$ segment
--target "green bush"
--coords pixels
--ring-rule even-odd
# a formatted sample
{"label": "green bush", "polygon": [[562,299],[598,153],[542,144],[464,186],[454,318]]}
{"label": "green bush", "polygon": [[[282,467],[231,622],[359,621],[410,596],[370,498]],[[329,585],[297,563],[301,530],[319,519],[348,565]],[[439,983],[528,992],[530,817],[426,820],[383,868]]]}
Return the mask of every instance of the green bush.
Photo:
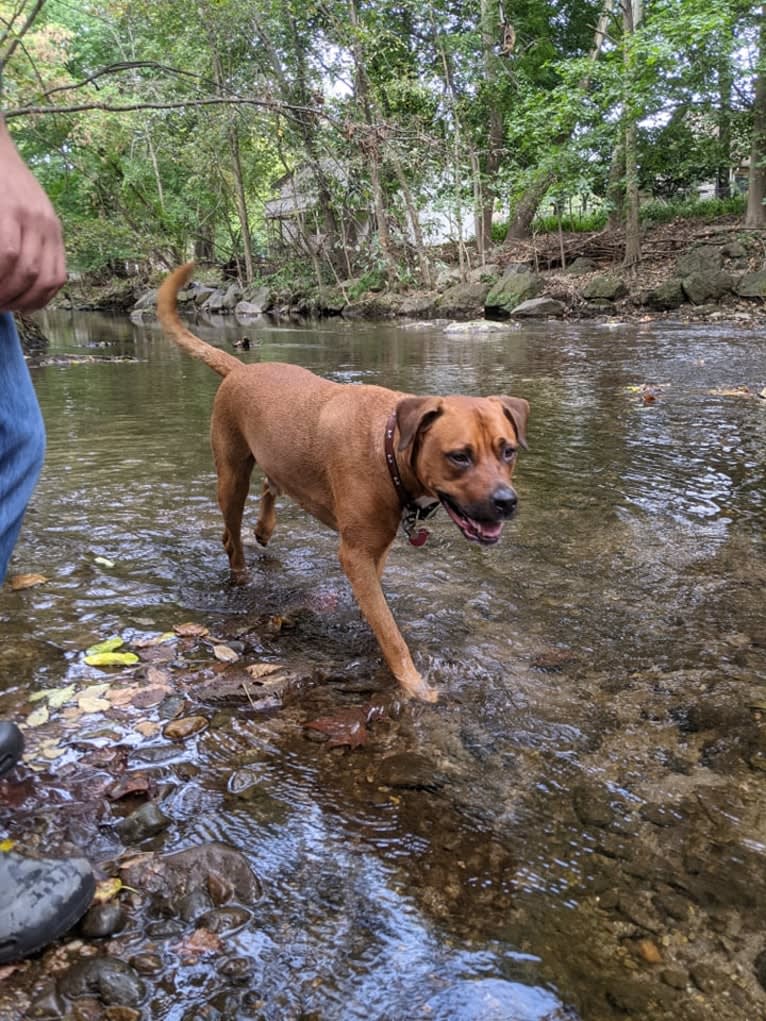
{"label": "green bush", "polygon": [[738,195],[727,199],[718,199],[714,198],[702,199],[695,198],[670,202],[658,201],[652,201],[645,204],[641,209],[641,220],[645,223],[666,223],[678,218],[704,218],[711,219],[728,215],[742,215],[745,210],[745,196]]}

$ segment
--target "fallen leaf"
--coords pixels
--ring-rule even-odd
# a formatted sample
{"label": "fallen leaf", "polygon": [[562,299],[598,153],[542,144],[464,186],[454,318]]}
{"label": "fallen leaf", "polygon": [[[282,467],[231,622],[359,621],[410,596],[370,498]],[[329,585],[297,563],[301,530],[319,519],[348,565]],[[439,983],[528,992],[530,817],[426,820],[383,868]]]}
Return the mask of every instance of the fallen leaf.
{"label": "fallen leaf", "polygon": [[283,665],[271,663],[259,663],[249,665],[244,668],[253,680],[260,682],[265,678],[280,672],[284,669]]}
{"label": "fallen leaf", "polygon": [[74,684],[65,687],[51,690],[47,697],[49,707],[56,709],[60,708],[73,697],[76,689]]}
{"label": "fallen leaf", "polygon": [[207,929],[201,927],[196,929],[192,935],[185,939],[181,944],[179,948],[179,954],[182,956],[192,955],[197,956],[202,954],[219,952],[223,945],[220,937],[215,933]]}
{"label": "fallen leaf", "polygon": [[31,728],[35,728],[44,724],[49,721],[49,711],[47,705],[44,705],[31,713],[26,720],[26,725]]}
{"label": "fallen leaf", "polygon": [[95,564],[109,568],[113,568],[116,566],[114,562],[107,558],[102,556],[97,556],[93,559]]}
{"label": "fallen leaf", "polygon": [[119,707],[133,704],[133,700],[136,694],[140,689],[135,686],[128,686],[130,687],[113,688],[106,693],[106,696],[114,707]]}
{"label": "fallen leaf", "polygon": [[101,653],[107,653],[115,651],[124,645],[124,640],[119,637],[113,637],[93,645],[86,649],[86,656],[97,655]]}
{"label": "fallen leaf", "polygon": [[18,591],[42,584],[50,580],[44,575],[33,573],[29,573],[12,576],[9,581],[10,586],[13,591]]}
{"label": "fallen leaf", "polygon": [[66,721],[75,721],[80,719],[83,714],[82,710],[77,706],[70,706],[63,709],[62,716]]}
{"label": "fallen leaf", "polygon": [[121,879],[117,878],[111,878],[97,882],[93,898],[93,903],[104,904],[114,899],[124,887]]}
{"label": "fallen leaf", "polygon": [[329,739],[327,743],[328,747],[347,746],[351,748],[359,747],[366,743],[369,733],[366,726],[367,720],[367,707],[361,707],[339,710],[334,716],[318,718],[303,725],[305,729],[317,731],[327,735]]}
{"label": "fallen leaf", "polygon": [[236,651],[228,646],[223,644],[213,645],[213,653],[216,659],[222,662],[231,663],[238,661],[240,657]]}
{"label": "fallen leaf", "polygon": [[140,795],[147,795],[151,789],[152,783],[150,776],[143,772],[139,771],[127,774],[122,777],[106,791],[106,796],[111,800],[116,801],[129,796]]}
{"label": "fallen leaf", "polygon": [[107,681],[95,684],[89,685],[82,689],[80,693],[81,696],[85,696],[89,698],[102,696],[109,690],[110,685]]}
{"label": "fallen leaf", "polygon": [[164,632],[164,633],[148,639],[139,640],[132,643],[135,647],[140,649],[153,647],[171,641],[177,640],[178,636],[175,632]]}
{"label": "fallen leaf", "polygon": [[54,739],[53,741],[45,742],[40,746],[40,754],[45,758],[49,760],[53,760],[65,754],[66,749],[61,747]]}
{"label": "fallen leaf", "polygon": [[160,724],[153,721],[145,720],[137,723],[134,728],[141,735],[146,738],[154,737],[160,730]]}
{"label": "fallen leaf", "polygon": [[9,838],[4,838],[0,843],[0,852],[4,853],[9,852],[13,849],[15,845],[15,841]]}
{"label": "fallen leaf", "polygon": [[202,637],[208,634],[208,628],[202,625],[192,622],[189,622],[178,625],[174,625],[173,629],[176,634],[182,637]]}
{"label": "fallen leaf", "polygon": [[78,704],[81,711],[86,714],[102,712],[111,708],[111,704],[108,700],[99,698],[89,698],[81,695],[78,699]]}
{"label": "fallen leaf", "polygon": [[134,653],[103,652],[84,656],[86,665],[101,667],[118,666],[128,666],[133,665],[139,662],[139,657]]}
{"label": "fallen leaf", "polygon": [[132,704],[137,708],[143,709],[152,707],[159,704],[165,697],[170,689],[167,685],[160,687],[155,687],[139,690],[132,700]]}

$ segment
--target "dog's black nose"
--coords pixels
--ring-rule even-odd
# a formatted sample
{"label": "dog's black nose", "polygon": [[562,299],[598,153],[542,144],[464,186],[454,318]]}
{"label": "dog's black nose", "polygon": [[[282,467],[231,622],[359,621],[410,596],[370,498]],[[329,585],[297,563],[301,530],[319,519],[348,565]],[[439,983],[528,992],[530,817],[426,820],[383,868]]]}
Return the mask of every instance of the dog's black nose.
{"label": "dog's black nose", "polygon": [[518,500],[515,492],[510,486],[500,486],[494,492],[492,496],[492,501],[496,510],[501,517],[506,518],[512,516],[516,508]]}

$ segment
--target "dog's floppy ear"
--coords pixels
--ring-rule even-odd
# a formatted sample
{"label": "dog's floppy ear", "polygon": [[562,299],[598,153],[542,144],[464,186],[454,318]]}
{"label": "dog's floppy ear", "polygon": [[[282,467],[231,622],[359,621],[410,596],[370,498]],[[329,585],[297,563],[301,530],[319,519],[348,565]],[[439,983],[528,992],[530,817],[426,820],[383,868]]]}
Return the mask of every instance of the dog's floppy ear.
{"label": "dog's floppy ear", "polygon": [[424,430],[436,418],[442,413],[442,397],[431,396],[433,397],[410,397],[402,399],[396,406],[396,417],[399,430],[399,437],[398,450],[403,451],[412,444],[418,434]]}
{"label": "dog's floppy ear", "polygon": [[510,420],[514,427],[519,444],[523,449],[528,449],[526,438],[526,429],[529,413],[529,404],[525,399],[500,395],[490,398],[501,403],[506,417]]}

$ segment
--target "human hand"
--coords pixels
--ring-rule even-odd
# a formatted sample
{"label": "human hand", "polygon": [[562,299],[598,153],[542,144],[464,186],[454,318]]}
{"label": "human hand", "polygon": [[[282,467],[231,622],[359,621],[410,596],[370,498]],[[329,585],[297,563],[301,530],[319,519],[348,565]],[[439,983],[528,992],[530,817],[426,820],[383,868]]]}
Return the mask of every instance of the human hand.
{"label": "human hand", "polygon": [[41,308],[50,300],[66,280],[65,254],[60,222],[46,194],[19,155],[0,116],[0,311],[29,311]]}

